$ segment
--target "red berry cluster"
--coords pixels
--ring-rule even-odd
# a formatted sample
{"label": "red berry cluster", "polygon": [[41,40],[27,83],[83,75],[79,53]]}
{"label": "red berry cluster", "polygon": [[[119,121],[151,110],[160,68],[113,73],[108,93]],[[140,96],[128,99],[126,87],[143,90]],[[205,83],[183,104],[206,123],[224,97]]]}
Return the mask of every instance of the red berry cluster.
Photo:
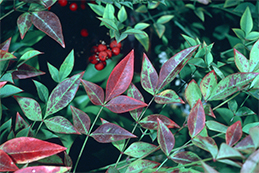
{"label": "red berry cluster", "polygon": [[121,43],[117,43],[117,41],[113,40],[108,47],[107,49],[107,45],[104,43],[102,43],[97,46],[93,46],[91,52],[95,54],[91,56],[88,59],[89,62],[93,64],[95,64],[95,68],[98,70],[101,70],[105,68],[106,64],[106,60],[111,58],[114,54],[115,56],[118,55],[120,53],[121,45]]}
{"label": "red berry cluster", "polygon": [[[78,7],[77,3],[74,2],[69,5],[69,9],[72,11],[76,11],[78,8]],[[66,0],[58,0],[59,5],[63,7],[67,5],[68,3],[68,1]],[[80,5],[81,9],[84,9],[82,10],[86,9],[86,0],[81,0],[81,4]]]}

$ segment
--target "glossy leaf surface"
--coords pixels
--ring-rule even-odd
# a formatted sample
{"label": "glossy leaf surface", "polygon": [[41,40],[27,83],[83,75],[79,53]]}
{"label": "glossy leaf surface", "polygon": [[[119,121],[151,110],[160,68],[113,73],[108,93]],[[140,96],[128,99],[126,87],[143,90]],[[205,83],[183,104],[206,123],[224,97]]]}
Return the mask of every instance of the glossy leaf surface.
{"label": "glossy leaf surface", "polygon": [[29,166],[31,167],[27,167],[19,170],[14,173],[23,173],[34,172],[55,173],[64,173],[70,170],[71,168],[72,167],[67,167],[51,166]]}
{"label": "glossy leaf surface", "polygon": [[132,162],[127,169],[125,173],[138,173],[148,168],[154,168],[160,165],[161,164],[153,161],[147,160],[137,160],[133,162]]}
{"label": "glossy leaf surface", "polygon": [[198,45],[186,49],[178,53],[165,62],[161,68],[159,75],[158,82],[156,87],[156,91],[158,91],[164,87],[166,85],[172,81],[185,65],[188,61],[194,52],[199,46],[200,45]]}
{"label": "glossy leaf surface", "polygon": [[32,24],[31,20],[31,16],[30,13],[26,12],[22,14],[18,17],[17,21],[17,25],[20,32],[21,39],[23,39],[27,31],[28,31]]}
{"label": "glossy leaf surface", "polygon": [[107,108],[113,112],[116,113],[122,113],[126,112],[143,107],[147,106],[147,104],[143,102],[127,96],[121,95],[119,96],[118,96],[109,101],[105,106]]}
{"label": "glossy leaf surface", "polygon": [[218,132],[226,133],[228,127],[227,126],[216,121],[211,120],[207,120],[209,121],[206,121],[206,125],[208,128],[210,130]]}
{"label": "glossy leaf surface", "polygon": [[249,72],[252,72],[258,69],[259,67],[259,60],[258,56],[259,58],[259,52],[258,54],[259,50],[259,40],[257,41],[256,41],[254,45],[252,47],[250,53],[249,66],[250,64]]}
{"label": "glossy leaf surface", "polygon": [[200,90],[205,100],[207,100],[209,97],[213,89],[217,84],[217,78],[214,70],[210,71],[207,75],[206,74],[200,83]]}
{"label": "glossy leaf surface", "polygon": [[65,80],[55,87],[51,93],[47,103],[46,113],[45,117],[54,113],[62,109],[70,103],[74,97],[78,89],[80,83],[80,79],[83,75],[83,71],[82,73],[77,74],[68,79]]}
{"label": "glossy leaf surface", "polygon": [[255,147],[254,146],[253,140],[252,139],[250,135],[249,135],[244,138],[238,143],[233,147],[239,151],[250,154],[251,153],[253,152]]}
{"label": "glossy leaf surface", "polygon": [[39,103],[35,100],[31,98],[25,97],[19,97],[17,96],[15,97],[21,108],[27,118],[33,121],[41,121],[42,119],[42,114],[41,109]]}
{"label": "glossy leaf surface", "polygon": [[44,72],[43,72],[33,67],[26,64],[24,64],[20,65],[17,69],[17,70],[12,73],[13,79],[25,79],[35,77],[40,75],[44,75],[46,73]]}
{"label": "glossy leaf surface", "polygon": [[43,102],[47,102],[49,95],[49,91],[47,87],[41,83],[35,80],[33,80],[34,83],[36,87],[37,92],[39,97]]}
{"label": "glossy leaf surface", "polygon": [[19,58],[18,65],[17,64],[18,67],[27,61],[34,57],[38,55],[43,54],[44,53],[36,50],[30,50],[26,52]]}
{"label": "glossy leaf surface", "polygon": [[249,64],[248,60],[244,55],[234,48],[234,60],[236,65],[240,72],[249,72]]}
{"label": "glossy leaf surface", "polygon": [[245,33],[246,34],[247,34],[252,30],[253,26],[253,21],[249,7],[247,7],[241,18],[240,22],[240,26],[241,28]]}
{"label": "glossy leaf surface", "polygon": [[105,101],[107,101],[123,93],[129,86],[133,77],[134,68],[133,70],[134,62],[134,50],[132,50],[126,57],[117,64],[111,73],[108,79],[106,87],[106,96]]}
{"label": "glossy leaf surface", "polygon": [[259,157],[259,150],[257,150],[252,154],[251,154],[242,166],[241,171],[239,172],[244,173],[255,173],[259,171],[259,163],[258,165],[259,161],[258,159]]}
{"label": "glossy leaf surface", "polygon": [[15,171],[19,169],[14,163],[12,159],[8,156],[8,154],[4,152],[4,151],[0,149],[0,171],[3,172],[11,171]]}
{"label": "glossy leaf surface", "polygon": [[57,133],[72,134],[80,134],[80,131],[79,133],[72,124],[65,118],[61,116],[55,116],[55,117],[48,119],[44,120],[44,122],[48,129],[53,131]]}
{"label": "glossy leaf surface", "polygon": [[144,89],[149,93],[152,95],[156,94],[155,93],[155,89],[157,84],[158,79],[158,75],[154,67],[148,58],[146,54],[143,54],[142,67],[140,76],[141,78],[141,84]]}
{"label": "glossy leaf surface", "polygon": [[70,106],[72,113],[74,126],[80,133],[84,134],[88,134],[88,133],[90,126],[91,121],[88,115],[84,112],[72,106]]}
{"label": "glossy leaf surface", "polygon": [[243,156],[235,149],[225,143],[221,143],[218,155],[217,156],[217,161],[218,159],[233,158],[231,159],[236,158],[243,158]]}
{"label": "glossy leaf surface", "polygon": [[48,11],[40,11],[38,12],[33,12],[31,18],[32,23],[40,30],[42,31],[59,43],[64,49],[65,47],[64,39],[63,37],[61,24],[58,17],[53,13]]}
{"label": "glossy leaf surface", "polygon": [[91,132],[91,137],[92,137],[97,141],[101,143],[108,143],[121,140],[124,139],[132,138],[136,138],[136,136],[135,135],[131,133],[119,126],[115,124],[111,123],[106,123],[99,126],[92,134]]}
{"label": "glossy leaf surface", "polygon": [[7,154],[11,156],[14,161],[19,164],[23,164],[28,163],[39,160],[46,157],[53,155],[62,151],[66,150],[66,148],[62,146],[52,143],[40,140],[35,138],[29,137],[18,137],[20,138],[15,138],[8,141],[4,143],[0,146],[0,149],[7,153]]}
{"label": "glossy leaf surface", "polygon": [[205,114],[203,106],[201,101],[200,98],[191,110],[190,113],[188,117],[187,123],[189,131],[189,133],[192,138],[197,135],[197,134],[201,132],[205,125]]}
{"label": "glossy leaf surface", "polygon": [[259,73],[234,73],[221,80],[213,90],[208,100],[221,100],[238,91],[242,89],[243,85],[244,86],[254,79],[258,74]]}
{"label": "glossy leaf surface", "polygon": [[72,51],[68,54],[66,58],[61,65],[59,71],[59,79],[62,81],[71,73],[74,66],[74,50],[70,50]]}
{"label": "glossy leaf surface", "polygon": [[149,143],[143,142],[136,142],[132,143],[125,151],[124,154],[125,154],[132,157],[139,158],[147,154],[152,151],[156,150],[157,146],[154,145]]}
{"label": "glossy leaf surface", "polygon": [[156,103],[161,104],[166,104],[179,103],[184,104],[184,101],[178,96],[176,92],[170,89],[167,89],[155,95],[155,99],[154,99]]}
{"label": "glossy leaf surface", "polygon": [[236,122],[230,126],[228,128],[226,132],[226,143],[231,146],[232,146],[240,140],[242,136],[242,128],[241,123],[242,122],[238,121]]}
{"label": "glossy leaf surface", "polygon": [[180,126],[178,125],[173,121],[169,118],[163,115],[159,114],[153,114],[151,115],[150,115],[142,119],[139,123],[143,128],[150,129],[154,130],[157,129],[157,118],[159,118],[167,127],[168,128],[180,128]]}
{"label": "glossy leaf surface", "polygon": [[200,160],[199,156],[198,156],[194,153],[190,151],[184,151],[182,152],[174,153],[170,155],[170,159],[177,163],[182,164],[186,164],[198,161]]}
{"label": "glossy leaf surface", "polygon": [[3,61],[9,60],[12,59],[16,59],[16,57],[10,53],[6,51],[0,49],[0,62]]}
{"label": "glossy leaf surface", "polygon": [[81,81],[88,96],[91,102],[96,105],[103,105],[104,99],[104,92],[102,88],[96,84],[93,83],[85,80],[81,80]]}
{"label": "glossy leaf surface", "polygon": [[201,92],[199,87],[194,79],[192,79],[190,83],[187,86],[185,90],[185,97],[189,104],[191,108],[196,104],[199,99],[201,100],[202,97]]}
{"label": "glossy leaf surface", "polygon": [[159,145],[161,149],[166,155],[166,156],[170,156],[169,155],[175,144],[175,140],[174,136],[167,126],[158,118],[157,119],[158,126],[157,129],[157,137]]}
{"label": "glossy leaf surface", "polygon": [[0,98],[3,98],[8,97],[15,94],[22,92],[22,91],[24,91],[19,88],[15,86],[8,84],[4,85],[1,89],[0,87]]}

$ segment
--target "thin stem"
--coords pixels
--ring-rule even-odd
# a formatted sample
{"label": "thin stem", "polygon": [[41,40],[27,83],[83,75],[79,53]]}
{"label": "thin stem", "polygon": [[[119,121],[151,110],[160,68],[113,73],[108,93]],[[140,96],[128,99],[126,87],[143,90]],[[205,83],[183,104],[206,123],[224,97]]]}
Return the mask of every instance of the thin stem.
{"label": "thin stem", "polygon": [[241,108],[247,100],[250,96],[251,95],[248,95],[245,100],[244,100],[240,106]]}
{"label": "thin stem", "polygon": [[42,120],[35,134],[35,136],[36,136],[43,123],[43,122]]}
{"label": "thin stem", "polygon": [[75,166],[73,172],[74,173],[75,173],[77,167],[80,159],[85,147],[88,140],[90,134],[95,124],[98,119],[101,112],[102,112],[103,106],[102,106],[99,111],[90,128],[88,132],[82,147],[80,152],[78,156],[78,158],[75,164]]}
{"label": "thin stem", "polygon": [[167,162],[168,158],[168,156],[159,166],[156,170],[157,171]]}
{"label": "thin stem", "polygon": [[26,4],[25,2],[21,2],[17,4],[19,5],[15,8],[14,6],[14,9],[11,10],[0,18],[0,21],[4,18],[6,17],[15,11],[19,8]]}
{"label": "thin stem", "polygon": [[231,100],[239,94],[241,93],[239,92],[237,93],[230,98],[226,100],[217,106],[212,109],[213,111],[220,107],[226,103]]}

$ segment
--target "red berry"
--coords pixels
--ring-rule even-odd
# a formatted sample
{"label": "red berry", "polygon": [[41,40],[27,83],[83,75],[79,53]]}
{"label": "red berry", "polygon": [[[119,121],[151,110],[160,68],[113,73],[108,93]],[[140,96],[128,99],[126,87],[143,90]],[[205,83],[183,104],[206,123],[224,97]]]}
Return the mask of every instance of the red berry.
{"label": "red berry", "polygon": [[91,53],[95,53],[98,52],[97,47],[98,46],[93,46],[91,49]]}
{"label": "red berry", "polygon": [[87,37],[89,35],[87,29],[82,29],[81,32],[80,32],[82,37]]}
{"label": "red berry", "polygon": [[88,60],[89,62],[93,64],[96,64],[100,61],[98,61],[96,56],[94,55],[93,55],[89,57]]}
{"label": "red berry", "polygon": [[59,5],[63,7],[67,5],[67,0],[58,0],[58,3],[61,4]]}
{"label": "red berry", "polygon": [[114,55],[118,55],[120,53],[120,49],[118,47],[114,47],[113,46],[112,51]]}
{"label": "red berry", "polygon": [[112,51],[109,49],[106,50],[107,56],[109,58],[113,57],[112,56]]}
{"label": "red berry", "polygon": [[117,43],[117,41],[115,40],[110,43],[110,48],[112,48],[116,47],[121,48],[121,43]]}
{"label": "red berry", "polygon": [[107,56],[108,56],[106,52],[105,51],[101,51],[103,52],[100,52],[98,56],[99,56],[100,61],[106,61]]}
{"label": "red berry", "polygon": [[107,46],[103,44],[99,44],[97,48],[98,52],[99,52],[107,50]]}
{"label": "red berry", "polygon": [[95,63],[95,68],[100,71],[100,70],[104,69],[106,65],[106,61],[99,61],[96,65]]}
{"label": "red berry", "polygon": [[48,7],[48,10],[52,9],[50,8],[52,7]]}
{"label": "red berry", "polygon": [[86,5],[82,3],[80,5],[81,9],[83,9],[83,11],[86,7]]}
{"label": "red berry", "polygon": [[76,3],[71,3],[69,7],[71,11],[76,11],[78,7]]}

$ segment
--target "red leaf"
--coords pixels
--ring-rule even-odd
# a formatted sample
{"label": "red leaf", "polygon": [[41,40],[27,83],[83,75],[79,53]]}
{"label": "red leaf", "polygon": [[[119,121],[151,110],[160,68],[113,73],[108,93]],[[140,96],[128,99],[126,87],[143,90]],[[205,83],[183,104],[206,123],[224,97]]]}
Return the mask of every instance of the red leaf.
{"label": "red leaf", "polygon": [[104,97],[104,93],[103,89],[99,86],[91,82],[81,79],[81,81],[88,96],[92,103],[96,105],[103,105]]}
{"label": "red leaf", "polygon": [[182,164],[186,164],[194,162],[201,160],[200,159],[196,154],[190,151],[183,151],[185,152],[181,152],[174,154],[174,152],[171,156],[170,154],[170,160],[171,158],[174,162]]}
{"label": "red leaf", "polygon": [[6,81],[2,81],[4,82],[0,82],[0,88],[1,88],[8,82]]}
{"label": "red leaf", "polygon": [[32,25],[31,18],[31,14],[29,12],[25,12],[19,16],[17,20],[17,25],[20,32],[20,36],[22,40],[23,39],[26,33]]}
{"label": "red leaf", "polygon": [[240,140],[242,136],[242,128],[241,123],[242,122],[238,121],[236,122],[230,126],[228,128],[226,134],[226,143],[231,146],[232,146]]}
{"label": "red leaf", "polygon": [[255,146],[252,139],[250,135],[249,135],[244,138],[238,143],[234,146],[234,148],[245,153],[250,154],[254,151],[254,146]]}
{"label": "red leaf", "polygon": [[44,72],[43,72],[33,67],[26,64],[21,64],[23,65],[19,66],[17,70],[12,73],[13,79],[25,79],[35,77],[40,75],[44,75],[46,73]]}
{"label": "red leaf", "polygon": [[143,107],[147,106],[147,104],[143,102],[127,96],[121,95],[119,96],[114,98],[108,102],[108,103],[104,106],[113,112],[118,113],[122,113],[126,112]]}
{"label": "red leaf", "polygon": [[6,51],[2,50],[0,50],[0,62],[3,61],[9,60],[12,59],[16,59],[16,57],[10,53]]}
{"label": "red leaf", "polygon": [[42,31],[48,35],[56,41],[64,48],[65,48],[65,45],[62,32],[61,24],[58,17],[53,13],[49,11],[40,11],[38,12],[33,12],[31,18],[32,23],[36,26],[35,27]]}
{"label": "red leaf", "polygon": [[40,140],[35,138],[29,137],[18,137],[20,138],[15,138],[8,141],[1,145],[0,148],[1,149],[7,153],[16,163],[21,164],[28,163],[39,160],[46,157],[53,155],[62,151],[66,150],[66,148],[62,146],[52,143]]}
{"label": "red leaf", "polygon": [[185,65],[188,61],[194,52],[199,46],[200,45],[196,45],[188,48],[178,53],[172,57],[167,61],[164,63],[159,73],[159,75],[158,82],[156,87],[156,91],[158,91],[164,87],[166,85],[172,81]]}
{"label": "red leaf", "polygon": [[140,159],[142,160],[137,160],[131,163],[130,164],[125,172],[126,173],[132,173],[130,172],[136,173],[140,173],[146,169],[151,168],[155,168],[160,165],[160,163],[153,161],[148,160],[144,160]]}
{"label": "red leaf", "polygon": [[131,133],[119,126],[115,124],[111,123],[105,123],[98,127],[90,136],[94,138],[97,141],[101,143],[108,143],[125,139],[131,138],[135,138],[138,137]]}
{"label": "red leaf", "polygon": [[4,51],[8,52],[10,44],[12,37],[11,37],[4,42],[0,44],[0,49]]}
{"label": "red leaf", "polygon": [[111,73],[108,79],[106,87],[106,97],[105,101],[107,101],[123,93],[129,86],[132,80],[133,76],[134,68],[133,69],[134,63],[134,50],[132,50],[126,57],[117,64]]}
{"label": "red leaf", "polygon": [[166,156],[170,156],[169,155],[173,148],[175,143],[175,139],[173,134],[172,133],[162,121],[158,118],[157,119],[158,126],[157,129],[157,138],[159,145],[161,149],[166,155]]}
{"label": "red leaf", "polygon": [[19,169],[14,163],[12,159],[2,150],[0,148],[0,169],[1,173],[2,171],[4,172],[11,171],[15,171]]}
{"label": "red leaf", "polygon": [[27,167],[19,170],[14,173],[30,173],[28,172],[32,173],[34,172],[37,173],[58,173],[56,172],[60,173],[64,173],[71,169],[71,167],[67,167],[51,166],[30,166],[32,167]]}
{"label": "red leaf", "polygon": [[88,115],[84,112],[72,106],[70,106],[72,113],[74,126],[79,132],[84,134],[88,134],[88,133],[90,126],[91,121]]}
{"label": "red leaf", "polygon": [[179,103],[184,104],[184,102],[176,93],[176,92],[170,89],[167,89],[163,91],[162,92],[155,95],[155,99],[154,99],[156,103],[161,104],[166,104]]}
{"label": "red leaf", "polygon": [[146,55],[147,54],[143,54],[142,68],[141,71],[141,84],[144,89],[149,93],[153,95],[155,94],[155,90],[158,80],[158,75],[155,69],[150,61]]}
{"label": "red leaf", "polygon": [[19,112],[17,112],[15,126],[15,130],[16,132],[22,130],[20,129],[27,128],[29,126],[27,122],[20,116]]}
{"label": "red leaf", "polygon": [[173,121],[169,118],[163,115],[159,114],[154,114],[150,115],[141,120],[139,123],[143,128],[150,129],[154,130],[157,129],[157,118],[158,118],[169,128],[180,128],[180,126],[178,125]]}
{"label": "red leaf", "polygon": [[189,131],[189,133],[192,138],[198,134],[200,132],[201,132],[205,125],[205,114],[201,100],[199,99],[192,109],[191,109],[190,113],[188,117],[187,123]]}

